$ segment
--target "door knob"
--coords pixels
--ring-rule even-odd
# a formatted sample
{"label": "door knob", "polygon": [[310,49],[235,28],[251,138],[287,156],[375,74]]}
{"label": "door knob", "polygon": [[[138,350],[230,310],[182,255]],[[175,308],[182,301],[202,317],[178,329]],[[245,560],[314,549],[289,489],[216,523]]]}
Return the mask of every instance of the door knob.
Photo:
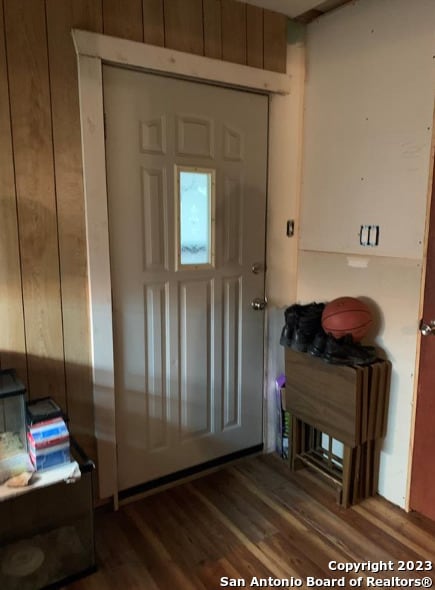
{"label": "door knob", "polygon": [[264,310],[266,306],[267,302],[268,301],[264,298],[254,298],[251,303],[252,308],[256,311]]}
{"label": "door knob", "polygon": [[434,335],[435,335],[435,320],[432,320],[427,323],[422,320],[420,323],[420,325],[419,329],[423,336]]}

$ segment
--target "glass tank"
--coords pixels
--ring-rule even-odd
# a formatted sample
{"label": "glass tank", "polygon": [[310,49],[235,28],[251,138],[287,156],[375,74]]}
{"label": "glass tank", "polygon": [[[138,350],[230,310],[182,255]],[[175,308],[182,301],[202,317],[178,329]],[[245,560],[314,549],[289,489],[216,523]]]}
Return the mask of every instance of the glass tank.
{"label": "glass tank", "polygon": [[27,450],[26,427],[26,418],[25,401],[26,391],[22,382],[17,378],[14,370],[0,370],[0,484],[8,479],[25,471],[32,471],[32,468]]}
{"label": "glass tank", "polygon": [[9,498],[0,502],[0,590],[39,590],[43,588],[62,588],[68,583],[77,578],[95,571],[94,522],[93,515],[93,492],[92,483],[94,464],[71,438],[72,456],[77,462],[81,474],[79,479],[63,481],[44,487],[34,488],[30,485],[27,492]]}

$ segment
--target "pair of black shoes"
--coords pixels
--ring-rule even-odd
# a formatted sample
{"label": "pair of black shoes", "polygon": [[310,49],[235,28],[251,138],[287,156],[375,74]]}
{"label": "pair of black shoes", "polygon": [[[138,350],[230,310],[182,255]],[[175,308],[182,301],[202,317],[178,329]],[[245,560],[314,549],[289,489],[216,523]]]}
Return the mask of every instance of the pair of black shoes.
{"label": "pair of black shoes", "polygon": [[377,356],[375,347],[369,346],[364,346],[359,343],[355,342],[350,334],[338,339],[334,338],[331,334],[326,334],[322,329],[316,335],[312,343],[306,350],[312,355],[319,357],[332,364],[352,365],[363,366],[368,365],[376,361]]}
{"label": "pair of black shoes", "polygon": [[350,334],[338,339],[334,338],[331,334],[325,334],[321,324],[321,319],[325,304],[313,302],[307,305],[294,304],[285,310],[285,324],[281,333],[280,344],[299,352],[307,352],[314,356],[319,357],[332,364],[353,365],[363,366],[373,363],[377,357],[375,348],[371,346],[364,346],[354,341]]}
{"label": "pair of black shoes", "polygon": [[305,305],[295,304],[287,308],[284,313],[285,319],[285,324],[281,333],[280,344],[291,348],[300,352],[306,352],[309,345],[311,345],[316,335],[321,329],[321,318],[325,303],[312,303]]}

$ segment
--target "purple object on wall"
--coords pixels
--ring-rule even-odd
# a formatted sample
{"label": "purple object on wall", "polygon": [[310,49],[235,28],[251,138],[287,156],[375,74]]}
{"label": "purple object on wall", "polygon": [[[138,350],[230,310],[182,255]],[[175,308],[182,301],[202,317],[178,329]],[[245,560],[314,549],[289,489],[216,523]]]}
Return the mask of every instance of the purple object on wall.
{"label": "purple object on wall", "polygon": [[276,380],[276,384],[278,388],[281,388],[285,386],[286,379],[284,374],[281,374]]}

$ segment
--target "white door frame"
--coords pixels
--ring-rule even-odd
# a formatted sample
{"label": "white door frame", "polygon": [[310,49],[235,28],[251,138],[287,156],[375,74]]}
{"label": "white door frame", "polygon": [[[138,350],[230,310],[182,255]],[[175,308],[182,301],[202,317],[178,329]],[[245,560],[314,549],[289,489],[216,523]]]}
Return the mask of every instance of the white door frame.
{"label": "white door frame", "polygon": [[91,325],[91,358],[93,374],[93,396],[98,460],[99,490],[101,498],[113,497],[116,505],[118,496],[117,471],[114,369],[111,284],[104,128],[102,64],[107,63],[138,68],[150,72],[167,74],[192,80],[213,82],[233,88],[254,90],[271,95],[269,117],[268,211],[278,200],[288,178],[289,163],[286,155],[291,153],[291,136],[283,119],[290,108],[290,76],[168,49],[79,30],[73,30],[72,34],[78,62],[78,70],[87,242],[89,288],[89,302]]}

